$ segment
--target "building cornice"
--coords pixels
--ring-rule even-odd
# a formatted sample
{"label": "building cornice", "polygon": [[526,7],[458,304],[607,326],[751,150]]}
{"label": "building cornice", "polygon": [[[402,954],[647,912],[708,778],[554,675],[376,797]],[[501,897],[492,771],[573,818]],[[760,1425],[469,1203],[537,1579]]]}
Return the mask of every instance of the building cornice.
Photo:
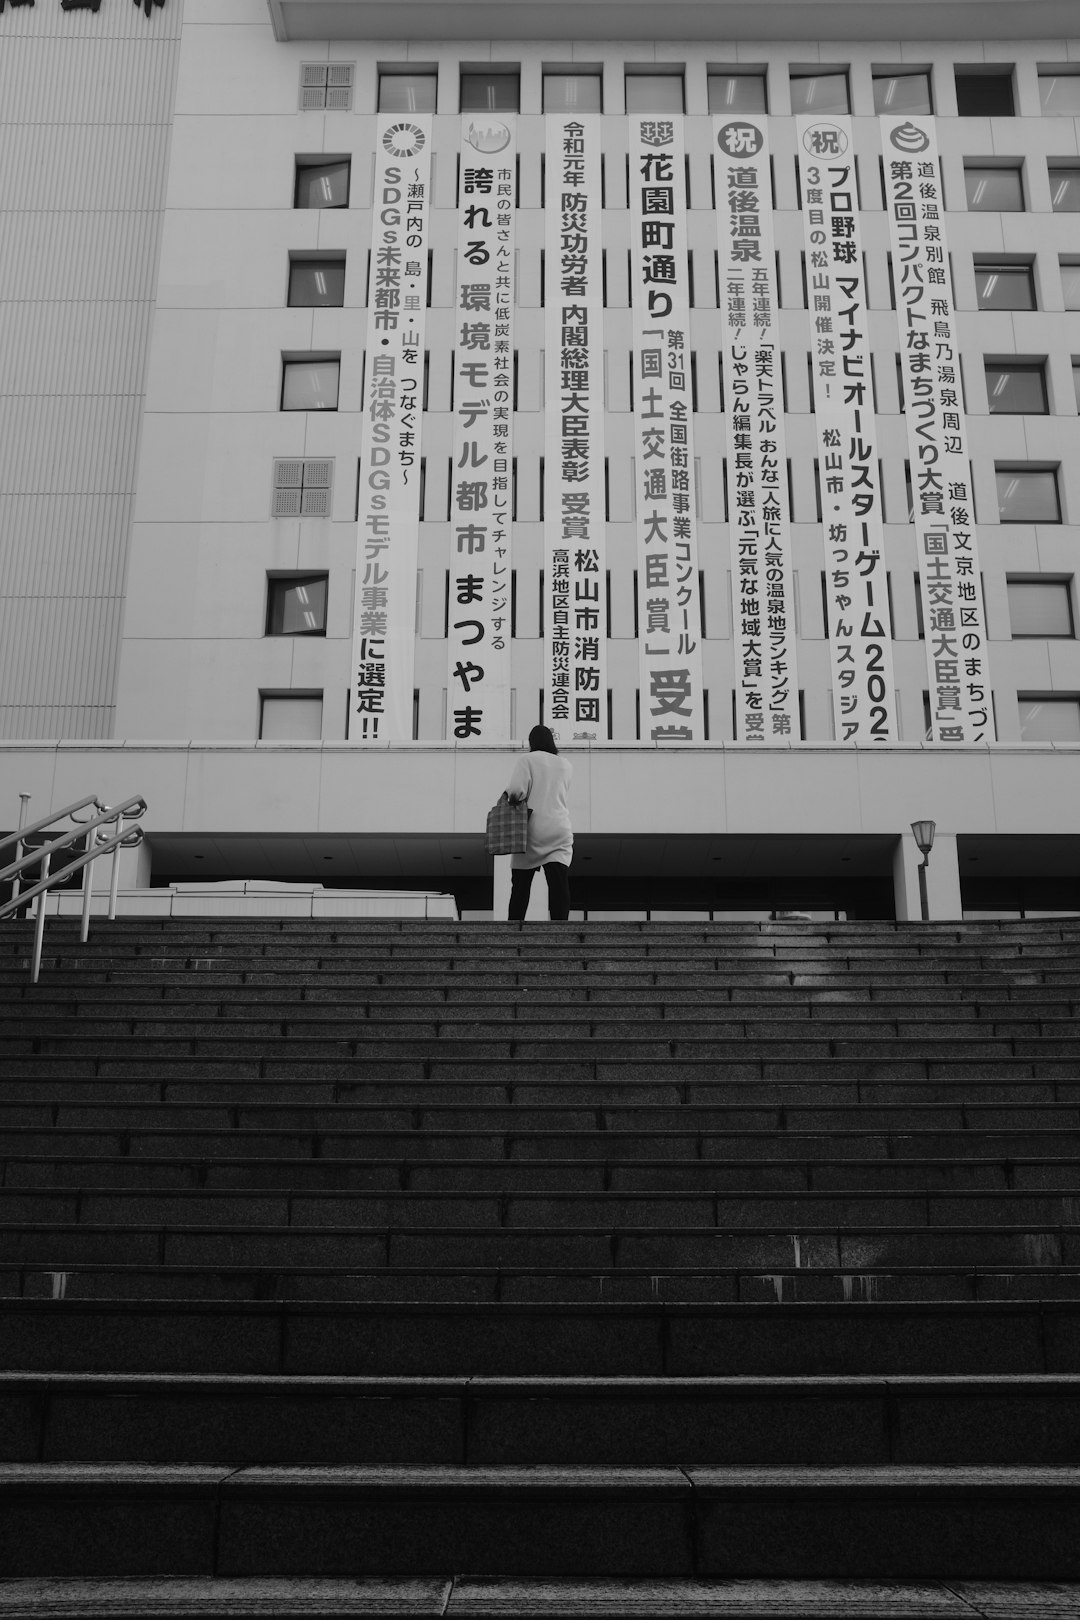
{"label": "building cornice", "polygon": [[659,11],[655,0],[267,0],[276,38],[282,41],[429,38],[567,39],[642,39],[732,41],[810,40],[823,42],[973,39],[1059,39],[1077,35],[1080,8],[1073,0],[991,0],[795,0],[666,0]]}

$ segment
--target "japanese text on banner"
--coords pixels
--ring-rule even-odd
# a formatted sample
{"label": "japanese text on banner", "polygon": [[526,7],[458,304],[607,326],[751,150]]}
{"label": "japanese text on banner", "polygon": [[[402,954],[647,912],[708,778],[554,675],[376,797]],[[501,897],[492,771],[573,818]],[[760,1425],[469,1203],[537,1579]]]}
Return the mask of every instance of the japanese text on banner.
{"label": "japanese text on banner", "polygon": [[548,115],[546,137],[547,170],[545,356],[546,373],[545,498],[545,720],[565,741],[606,739],[606,571],[604,485],[603,318],[601,227],[600,118],[595,116],[576,118]]}
{"label": "japanese text on banner", "polygon": [[634,321],[635,450],[638,553],[640,732],[642,740],[692,742],[705,740],[695,499],[684,149],[682,117],[634,117],[629,120],[632,310]]}
{"label": "japanese text on banner", "polygon": [[426,304],[431,132],[430,115],[401,119],[382,114],[376,128],[373,229],[366,343],[366,370],[359,478],[359,510],[349,722],[349,741],[360,745],[413,738],[414,641],[420,486],[420,446]]}
{"label": "japanese text on banner", "polygon": [[889,608],[871,371],[867,304],[850,118],[799,117],[796,122],[806,262],[825,559],[827,622],[832,671],[835,734],[838,741],[853,743],[887,742],[896,738],[891,618]]}
{"label": "japanese text on banner", "polygon": [[925,117],[881,117],[880,122],[903,372],[915,527],[927,655],[932,739],[939,742],[974,743],[994,738],[987,643],[960,377],[957,323],[950,290],[941,175],[933,120]]}
{"label": "japanese text on banner", "polygon": [[716,115],[713,121],[723,369],[726,400],[730,542],[735,631],[736,735],[739,741],[785,743],[800,736],[789,509],[780,358],[779,316],[766,122],[748,117],[730,121]]}
{"label": "japanese text on banner", "polygon": [[515,118],[476,113],[462,116],[454,338],[455,346],[453,447],[450,493],[450,573],[447,708],[447,737],[462,743],[510,739],[510,695],[513,303],[516,170]]}

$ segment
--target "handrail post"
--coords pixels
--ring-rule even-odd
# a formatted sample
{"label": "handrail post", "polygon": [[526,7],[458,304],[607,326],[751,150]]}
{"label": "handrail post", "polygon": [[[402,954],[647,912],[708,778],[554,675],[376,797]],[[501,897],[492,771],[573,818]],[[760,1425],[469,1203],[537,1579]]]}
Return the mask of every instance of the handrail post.
{"label": "handrail post", "polygon": [[[47,890],[42,890],[37,897],[33,951],[31,984],[37,985],[39,979],[46,908]],[[43,858],[41,873],[42,881],[50,876],[51,853],[46,853]]]}
{"label": "handrail post", "polygon": [[[20,809],[17,829],[20,833],[26,823],[29,805],[31,797],[30,793],[19,793]],[[12,899],[16,898],[21,891],[22,884],[18,873],[13,880]],[[24,851],[23,839],[19,839],[15,847],[15,861],[21,860]]]}
{"label": "handrail post", "polygon": [[[115,920],[116,914],[121,846],[118,843],[113,852],[113,856],[109,896],[109,906],[108,917],[110,921]],[[121,813],[117,820],[117,835],[122,836],[124,832],[124,817]]]}
{"label": "handrail post", "polygon": [[[92,897],[93,873],[94,862],[89,860],[83,869],[83,889],[80,934],[80,942],[86,945],[88,938]],[[98,842],[96,832],[88,835],[88,849]]]}

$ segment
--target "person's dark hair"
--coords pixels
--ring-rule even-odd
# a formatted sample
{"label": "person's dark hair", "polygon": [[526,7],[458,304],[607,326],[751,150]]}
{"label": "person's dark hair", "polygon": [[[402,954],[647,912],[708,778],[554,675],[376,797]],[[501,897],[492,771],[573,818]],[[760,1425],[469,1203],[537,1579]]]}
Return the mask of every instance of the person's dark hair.
{"label": "person's dark hair", "polygon": [[551,729],[543,725],[536,725],[530,731],[528,741],[530,751],[537,751],[557,755],[558,751]]}

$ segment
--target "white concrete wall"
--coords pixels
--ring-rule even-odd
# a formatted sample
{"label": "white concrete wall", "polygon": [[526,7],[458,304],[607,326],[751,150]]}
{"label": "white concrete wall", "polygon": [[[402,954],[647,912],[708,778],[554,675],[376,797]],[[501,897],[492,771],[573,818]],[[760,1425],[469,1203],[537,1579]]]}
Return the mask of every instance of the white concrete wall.
{"label": "white concrete wall", "polygon": [[58,1],[0,14],[0,737],[103,737],[111,734],[145,362],[153,307],[183,0],[146,16],[127,0],[106,0],[100,12],[62,12]]}

